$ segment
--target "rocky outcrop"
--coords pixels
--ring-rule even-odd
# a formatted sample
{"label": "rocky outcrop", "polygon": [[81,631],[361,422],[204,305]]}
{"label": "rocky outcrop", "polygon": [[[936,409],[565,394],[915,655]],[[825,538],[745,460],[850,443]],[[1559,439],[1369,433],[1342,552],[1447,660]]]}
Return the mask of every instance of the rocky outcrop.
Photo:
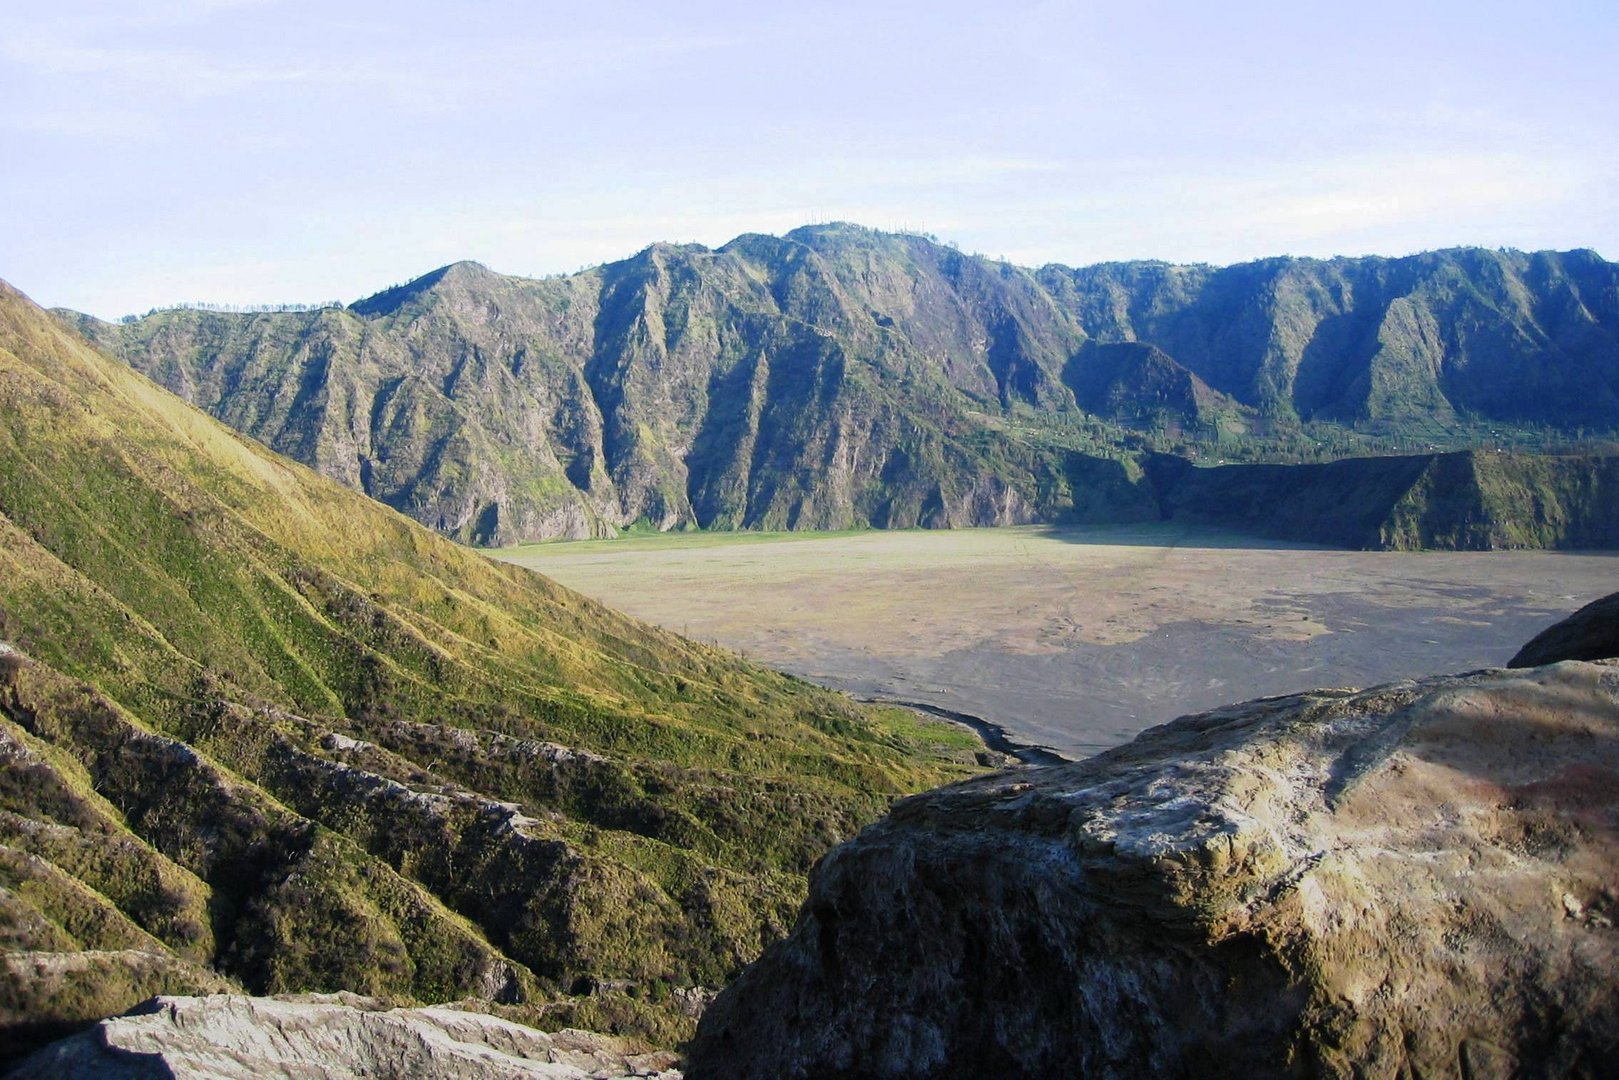
{"label": "rocky outcrop", "polygon": [[1507,664],[1513,668],[1534,667],[1566,660],[1594,660],[1619,657],[1619,592],[1592,602],[1534,637]]}
{"label": "rocky outcrop", "polygon": [[972,780],[910,799],[821,862],[795,930],[722,994],[703,1019],[686,1067],[693,1077],[1001,1075],[1174,1076],[1612,1076],[1619,1040],[1619,664],[1569,662],[1523,672],[1496,671],[1262,700],[1180,719],[1086,762]]}
{"label": "rocky outcrop", "polygon": [[546,1033],[487,1014],[453,1007],[397,1008],[350,994],[256,998],[239,996],[157,997],[141,1008],[41,1050],[9,1075],[16,1080],[42,1080],[66,1076],[93,1078],[207,1077],[216,1080],[279,1080],[283,1078],[413,1077],[422,1080],[588,1080],[645,1077],[654,1080],[679,1080],[673,1053],[634,1054],[619,1040],[575,1030]]}

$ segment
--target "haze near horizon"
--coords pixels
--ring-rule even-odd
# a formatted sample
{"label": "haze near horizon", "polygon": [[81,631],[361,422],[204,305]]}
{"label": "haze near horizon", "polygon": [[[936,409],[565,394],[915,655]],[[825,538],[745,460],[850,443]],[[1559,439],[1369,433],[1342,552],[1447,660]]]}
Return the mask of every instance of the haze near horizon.
{"label": "haze near horizon", "polygon": [[12,166],[0,179],[9,214],[0,273],[41,301],[111,318],[172,302],[264,303],[352,299],[446,263],[473,258],[506,273],[540,275],[623,257],[658,239],[718,245],[738,234],[837,219],[930,232],[969,249],[1027,264],[1142,258],[1229,263],[1270,255],[1400,254],[1461,244],[1619,251],[1616,75],[1619,17],[1600,3],[1368,5],[1325,13],[1280,4],[1144,5],[839,3],[778,10],[733,3],[596,5],[357,3],[335,10],[295,0],[218,0],[126,6],[73,0],[44,10],[11,10],[0,52],[0,121]]}

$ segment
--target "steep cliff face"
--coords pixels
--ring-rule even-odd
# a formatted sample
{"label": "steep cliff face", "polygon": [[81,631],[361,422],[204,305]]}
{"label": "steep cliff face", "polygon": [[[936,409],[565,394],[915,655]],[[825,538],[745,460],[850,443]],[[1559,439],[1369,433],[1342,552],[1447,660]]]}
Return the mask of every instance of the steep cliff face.
{"label": "steep cliff face", "polygon": [[1008,1075],[1189,1076],[1610,1076],[1619,1045],[1619,934],[1619,666],[1571,662],[1515,673],[1499,671],[1257,701],[1175,721],[1088,761],[970,781],[911,799],[822,861],[795,929],[727,990],[703,1018],[686,1070],[693,1077]]}
{"label": "steep cliff face", "polygon": [[1255,534],[1341,547],[1382,550],[1488,550],[1514,548],[1600,549],[1619,546],[1619,457],[1608,455],[1541,456],[1487,452],[1456,453],[1345,459],[1323,464],[1194,467],[1182,459],[1160,456],[1150,459],[1145,471],[1164,518],[1191,524],[1213,524]]}
{"label": "steep cliff face", "polygon": [[810,528],[1018,523],[1061,512],[1061,454],[1035,449],[971,418],[972,410],[1073,406],[1058,373],[1083,336],[1023,271],[999,270],[920,240],[849,230],[810,230],[785,239],[747,235],[717,251],[665,244],[576,277],[538,281],[502,277],[472,263],[455,264],[340,311],[239,315],[175,310],[119,328],[81,320],[78,325],[141,370],[240,430],[459,539],[488,544],[557,535],[601,535],[620,525]]}
{"label": "steep cliff face", "polygon": [[1146,430],[1209,445],[1273,426],[1309,423],[1410,432],[1428,442],[1454,421],[1619,428],[1619,271],[1590,252],[1520,254],[1465,249],[1399,259],[1271,260],[1222,269],[1135,263],[1032,271],[964,254],[921,238],[835,225],[741,237],[718,249],[661,244],[579,275],[537,281],[504,276],[460,262],[340,310],[254,314],[167,311],[119,326],[75,316],[77,327],[165,386],[243,432],[458,539],[481,543],[602,534],[636,520],[660,527],[804,528],[984,525],[1059,518],[1090,496],[1067,485],[1075,454],[1115,454]]}
{"label": "steep cliff face", "polygon": [[1590,251],[1524,253],[1458,248],[1402,258],[1270,259],[1223,268],[1145,263],[1106,264],[1078,269],[1045,267],[1039,278],[1095,339],[1151,342],[1215,388],[1272,416],[1344,421],[1444,419],[1462,412],[1503,421],[1611,425],[1619,392],[1619,270]]}

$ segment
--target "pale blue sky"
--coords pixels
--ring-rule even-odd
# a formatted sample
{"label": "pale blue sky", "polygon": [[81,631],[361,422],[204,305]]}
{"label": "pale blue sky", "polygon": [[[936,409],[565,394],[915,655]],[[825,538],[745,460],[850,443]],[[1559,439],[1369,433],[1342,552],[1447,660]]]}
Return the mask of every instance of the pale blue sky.
{"label": "pale blue sky", "polygon": [[623,257],[657,239],[719,244],[744,231],[780,232],[815,219],[927,230],[970,249],[1031,264],[1145,257],[1225,263],[1272,254],[1399,254],[1439,246],[1590,247],[1619,258],[1619,4],[1604,2],[1474,3],[923,3],[369,2],[0,0],[0,275],[41,301],[113,316],[183,299],[238,303],[351,299],[463,257],[512,273],[541,274]]}

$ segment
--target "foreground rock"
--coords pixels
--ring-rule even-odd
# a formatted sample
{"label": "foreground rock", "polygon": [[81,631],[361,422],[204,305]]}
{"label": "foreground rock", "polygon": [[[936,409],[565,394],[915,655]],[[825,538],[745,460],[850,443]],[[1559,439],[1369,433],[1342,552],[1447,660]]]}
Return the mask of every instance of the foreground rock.
{"label": "foreground rock", "polygon": [[1613,1075],[1619,1041],[1619,664],[1570,662],[1524,672],[1499,671],[1251,702],[1181,719],[1087,762],[972,780],[910,799],[822,862],[795,930],[728,989],[704,1017],[687,1063],[687,1076],[1130,1075]]}
{"label": "foreground rock", "polygon": [[615,1039],[569,1029],[551,1035],[489,1015],[445,1006],[409,1009],[389,1008],[369,999],[345,995],[262,998],[225,995],[157,998],[134,1014],[105,1021],[88,1031],[55,1044],[24,1062],[12,1078],[83,1077],[205,1077],[233,1080],[328,1077],[497,1078],[594,1078],[649,1077],[678,1080],[671,1054],[632,1055]]}
{"label": "foreground rock", "polygon": [[1566,660],[1594,660],[1619,657],[1619,593],[1615,593],[1591,603],[1538,634],[1510,660],[1508,666],[1515,668],[1534,667]]}

